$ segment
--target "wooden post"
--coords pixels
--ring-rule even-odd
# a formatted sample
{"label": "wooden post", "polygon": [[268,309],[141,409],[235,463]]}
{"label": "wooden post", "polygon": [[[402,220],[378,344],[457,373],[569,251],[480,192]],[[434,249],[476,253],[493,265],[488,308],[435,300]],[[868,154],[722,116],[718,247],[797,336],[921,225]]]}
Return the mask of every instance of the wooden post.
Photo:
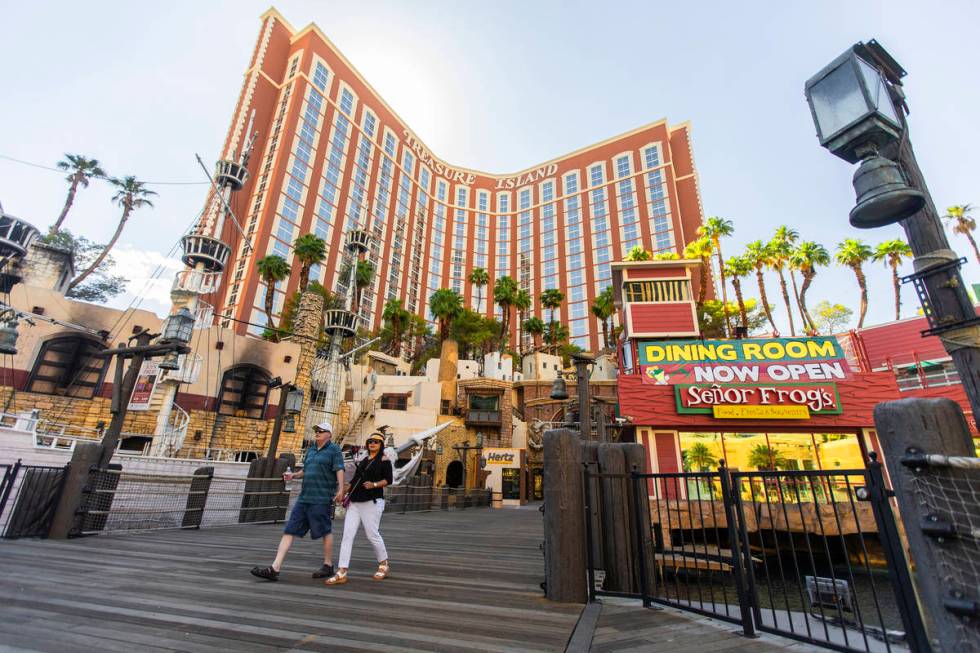
{"label": "wooden post", "polygon": [[[599,479],[592,477],[589,482],[589,489],[591,501],[589,519],[591,523],[591,537],[588,543],[591,547],[593,563],[600,569],[603,562],[603,535],[601,514],[602,500],[602,485]],[[588,466],[589,471],[593,474],[601,473],[602,470],[598,462],[598,442],[582,442],[582,464]]]}
{"label": "wooden post", "polygon": [[[923,399],[911,398],[879,404],[874,413],[879,442],[882,449],[892,485],[903,519],[911,557],[915,564],[916,584],[921,604],[925,611],[932,636],[939,641],[942,651],[962,650],[962,622],[944,606],[944,602],[956,598],[957,580],[943,564],[943,559],[947,554],[967,559],[971,554],[963,543],[955,538],[933,539],[925,534],[922,528],[924,522],[929,523],[930,515],[950,519],[951,515],[942,515],[943,505],[924,506],[918,493],[919,476],[948,479],[950,484],[970,482],[967,471],[948,467],[937,470],[904,465],[902,459],[914,451],[926,454],[972,457],[976,456],[968,426],[962,411],[956,403],[948,399]],[[977,588],[965,588],[971,593],[977,598]]]}
{"label": "wooden post", "polygon": [[81,507],[85,496],[83,491],[88,483],[91,467],[99,463],[102,453],[102,443],[93,442],[76,444],[57,508],[48,535],[51,539],[62,539],[77,536],[80,530],[78,526],[78,511]]}
{"label": "wooden post", "polygon": [[550,600],[572,603],[583,603],[587,601],[583,491],[583,481],[580,440],[578,434],[568,429],[559,429],[544,432],[544,517],[546,596]]}
{"label": "wooden post", "polygon": [[631,562],[635,539],[631,539],[630,518],[630,480],[621,477],[628,475],[623,448],[616,444],[603,443],[598,446],[598,458],[603,474],[620,476],[620,478],[603,478],[600,483],[602,490],[601,513],[605,578],[603,589],[621,592],[629,592],[631,588]]}
{"label": "wooden post", "polygon": [[209,466],[196,469],[193,473],[195,477],[190,484],[181,526],[183,528],[194,528],[199,529],[201,525],[209,491],[214,473],[214,468]]}

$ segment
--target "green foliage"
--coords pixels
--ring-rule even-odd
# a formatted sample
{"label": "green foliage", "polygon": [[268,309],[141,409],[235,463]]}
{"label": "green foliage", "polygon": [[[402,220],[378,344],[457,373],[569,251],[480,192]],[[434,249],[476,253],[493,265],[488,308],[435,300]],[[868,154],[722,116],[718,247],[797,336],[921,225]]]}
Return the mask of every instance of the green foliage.
{"label": "green foliage", "polygon": [[301,264],[300,275],[300,290],[305,289],[308,284],[310,272],[312,265],[322,263],[326,258],[326,245],[325,241],[314,234],[308,232],[296,239],[293,244],[293,253],[296,258]]}
{"label": "green foliage", "polygon": [[845,330],[848,326],[853,315],[853,310],[841,304],[837,303],[832,304],[824,299],[816,305],[812,311],[815,326],[818,333],[827,334],[839,333]]}
{"label": "green foliage", "polygon": [[652,253],[642,247],[642,246],[638,245],[631,248],[624,258],[623,260],[632,262],[647,261],[651,260],[653,257]]}
{"label": "green foliage", "polygon": [[463,308],[452,320],[450,324],[450,335],[458,344],[461,358],[476,358],[490,351],[494,350],[501,334],[501,324],[496,319],[484,317],[475,311]]}
{"label": "green foliage", "polygon": [[[731,317],[739,315],[739,308],[736,302],[728,302],[723,309],[723,303],[719,300],[706,300],[698,312],[701,335],[706,338],[726,338],[726,332],[725,312]],[[746,320],[749,334],[755,334],[761,331],[766,323],[766,317],[758,303],[754,298],[748,298],[744,300],[746,312]]]}
{"label": "green foliage", "polygon": [[430,310],[432,314],[437,320],[439,324],[439,340],[440,342],[449,337],[449,325],[452,320],[462,309],[462,297],[452,289],[441,288],[435,291],[430,298],[429,303]]}
{"label": "green foliage", "polygon": [[[97,303],[104,303],[124,292],[129,280],[123,276],[111,274],[116,263],[112,256],[107,254],[89,276],[87,282],[70,289],[65,296],[78,300]],[[61,229],[60,231],[41,237],[42,242],[71,252],[73,264],[76,270],[83,269],[89,266],[105,248],[105,245],[94,243],[83,236],[76,236],[68,229]]]}
{"label": "green foliage", "polygon": [[684,451],[682,455],[682,464],[685,472],[707,472],[718,465],[718,459],[712,452],[708,446],[700,442],[696,442]]}
{"label": "green foliage", "polygon": [[752,467],[760,471],[775,471],[781,469],[786,469],[788,462],[784,455],[777,449],[772,448],[767,445],[759,444],[754,447],[750,452],[747,464]]}

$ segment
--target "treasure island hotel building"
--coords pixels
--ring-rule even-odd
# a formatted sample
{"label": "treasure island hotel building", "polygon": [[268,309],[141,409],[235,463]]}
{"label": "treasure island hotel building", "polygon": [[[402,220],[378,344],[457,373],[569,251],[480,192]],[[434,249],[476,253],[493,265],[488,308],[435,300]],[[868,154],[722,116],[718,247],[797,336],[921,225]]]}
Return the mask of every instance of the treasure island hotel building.
{"label": "treasure island hotel building", "polygon": [[[370,230],[375,238],[368,256],[376,265],[375,285],[364,292],[361,309],[368,328],[379,326],[385,301],[397,297],[408,310],[428,317],[428,298],[438,288],[451,288],[463,295],[466,305],[492,315],[493,280],[509,274],[534,297],[533,313],[545,319],[539,299],[544,289],[558,288],[566,295],[559,317],[569,328],[571,341],[589,351],[599,347],[600,326],[589,310],[593,300],[611,281],[610,265],[637,244],[656,252],[681,251],[703,219],[688,124],[673,126],[662,120],[514,173],[496,174],[462,168],[438,158],[397,115],[314,24],[297,31],[272,9],[261,16],[261,28],[225,144],[225,158],[234,158],[247,138],[248,124],[256,135],[248,168],[250,176],[242,191],[234,194],[232,208],[248,241],[230,219],[219,236],[233,247],[224,280],[212,297],[225,326],[258,334],[266,321],[263,309],[266,287],[255,269],[258,258],[277,253],[292,263],[291,244],[302,234],[315,233],[329,244],[327,261],[312,270],[311,278],[337,290],[345,231],[356,225]],[[274,306],[277,314],[298,285],[299,266],[294,263],[291,277],[277,286]],[[491,281],[481,293],[466,280],[473,267],[486,268]]]}

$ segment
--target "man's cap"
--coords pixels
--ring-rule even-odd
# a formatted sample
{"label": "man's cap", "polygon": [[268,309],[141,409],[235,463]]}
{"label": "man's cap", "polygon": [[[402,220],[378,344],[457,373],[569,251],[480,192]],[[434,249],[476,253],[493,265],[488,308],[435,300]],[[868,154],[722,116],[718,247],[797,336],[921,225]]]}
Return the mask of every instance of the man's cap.
{"label": "man's cap", "polygon": [[324,421],[317,424],[314,428],[320,431],[329,431],[332,435],[333,429],[332,424],[328,421]]}

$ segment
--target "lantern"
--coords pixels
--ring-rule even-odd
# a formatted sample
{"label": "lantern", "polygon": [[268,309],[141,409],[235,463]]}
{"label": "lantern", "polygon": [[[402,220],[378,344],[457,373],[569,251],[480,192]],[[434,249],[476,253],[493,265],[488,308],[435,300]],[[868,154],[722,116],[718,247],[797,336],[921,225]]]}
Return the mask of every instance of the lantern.
{"label": "lantern", "polygon": [[300,413],[302,409],[304,395],[303,390],[295,387],[286,394],[284,409],[287,415],[296,415]]}
{"label": "lantern", "polygon": [[176,313],[169,316],[163,326],[163,330],[161,341],[166,342],[176,342],[185,344],[191,341],[195,319],[192,313],[185,307]]}
{"label": "lantern", "polygon": [[3,321],[0,327],[0,354],[9,354],[13,355],[17,353],[16,345],[18,337],[18,332],[17,330],[18,322],[15,316],[13,319]]}
{"label": "lantern", "polygon": [[564,378],[559,374],[554,381],[551,390],[550,397],[552,400],[561,401],[567,400],[569,396]]}

